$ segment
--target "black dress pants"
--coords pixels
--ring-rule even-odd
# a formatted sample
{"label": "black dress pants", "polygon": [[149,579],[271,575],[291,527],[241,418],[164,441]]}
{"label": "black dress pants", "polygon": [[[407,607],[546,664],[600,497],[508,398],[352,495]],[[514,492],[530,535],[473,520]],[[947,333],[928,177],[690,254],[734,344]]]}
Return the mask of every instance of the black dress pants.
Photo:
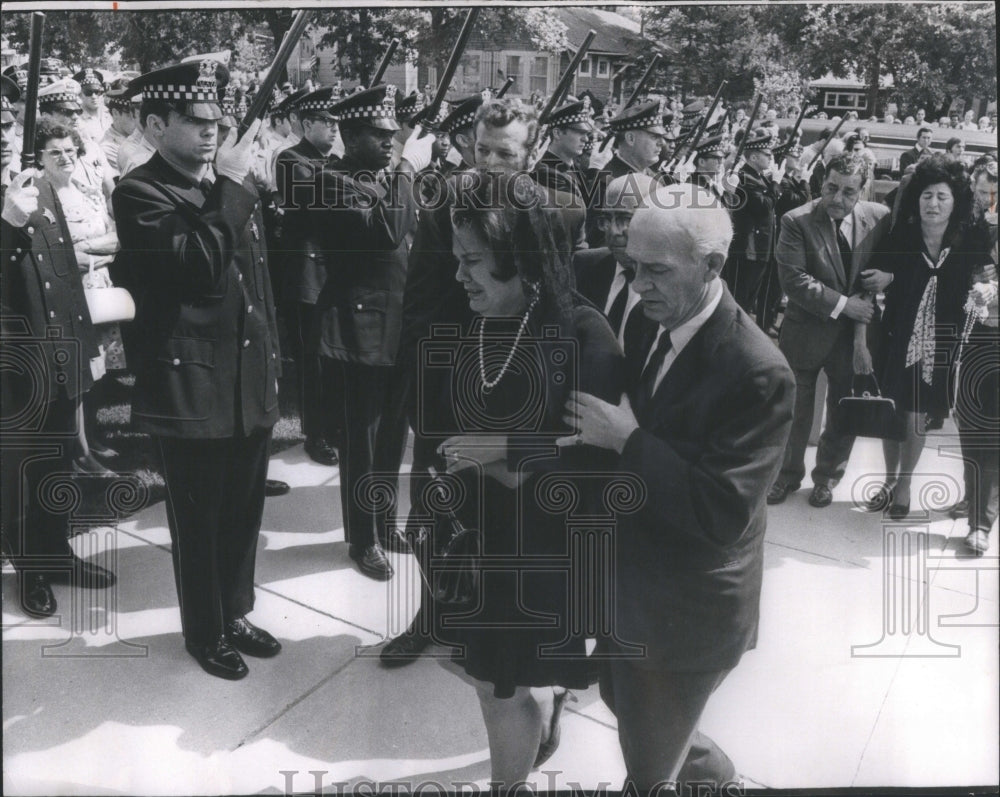
{"label": "black dress pants", "polygon": [[223,635],[226,623],[250,612],[254,604],[254,579],[257,544],[263,509],[271,428],[254,430],[249,436],[236,436],[220,439],[196,439],[154,438],[167,488],[167,510],[175,578],[185,641],[192,645],[208,644]]}
{"label": "black dress pants", "polygon": [[969,503],[969,529],[989,532],[998,515],[998,487],[1000,483],[1000,340],[996,329],[977,324],[968,343],[964,346],[958,376],[959,382],[956,400],[956,416],[964,465],[965,496]]}
{"label": "black dress pants", "polygon": [[289,337],[296,366],[297,385],[302,431],[307,439],[323,439],[337,446],[342,435],[339,414],[330,409],[339,406],[341,389],[335,378],[336,374],[330,370],[322,370],[320,361],[318,324],[315,304],[298,301],[288,303],[287,309]]}

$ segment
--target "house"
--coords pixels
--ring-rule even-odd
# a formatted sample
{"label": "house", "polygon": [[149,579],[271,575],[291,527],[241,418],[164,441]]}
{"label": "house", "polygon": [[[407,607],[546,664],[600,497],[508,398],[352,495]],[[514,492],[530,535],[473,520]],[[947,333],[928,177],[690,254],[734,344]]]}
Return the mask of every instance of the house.
{"label": "house", "polygon": [[838,78],[829,73],[823,77],[809,82],[809,88],[814,94],[813,103],[817,105],[817,112],[824,111],[829,116],[842,116],[849,111],[856,111],[861,118],[882,115],[884,101],[883,92],[893,87],[892,76],[880,78],[878,108],[869,109],[868,88],[865,83],[853,76]]}

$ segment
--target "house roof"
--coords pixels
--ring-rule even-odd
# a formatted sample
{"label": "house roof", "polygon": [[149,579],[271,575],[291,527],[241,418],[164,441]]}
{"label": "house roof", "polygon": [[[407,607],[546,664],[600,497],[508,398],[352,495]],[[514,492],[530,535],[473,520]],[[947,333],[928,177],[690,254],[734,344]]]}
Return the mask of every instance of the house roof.
{"label": "house roof", "polygon": [[[828,73],[821,78],[810,81],[809,87],[817,89],[865,89],[867,84],[852,75],[843,78],[835,77],[830,73]],[[893,87],[893,80],[891,76],[882,76],[879,82],[880,88],[889,88]]]}
{"label": "house roof", "polygon": [[559,20],[567,26],[566,36],[574,50],[585,38],[591,28],[596,32],[596,36],[588,52],[610,55],[627,55],[643,44],[648,47],[650,43],[641,37],[639,24],[623,15],[594,8],[578,7],[561,7],[552,9]]}

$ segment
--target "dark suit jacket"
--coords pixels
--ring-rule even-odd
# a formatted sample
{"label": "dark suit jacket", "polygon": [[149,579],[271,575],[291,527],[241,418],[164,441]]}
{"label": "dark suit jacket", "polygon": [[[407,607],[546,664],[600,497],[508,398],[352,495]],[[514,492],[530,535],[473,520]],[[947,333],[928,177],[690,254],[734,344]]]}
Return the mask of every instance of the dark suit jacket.
{"label": "dark suit jacket", "polygon": [[259,197],[249,180],[241,185],[220,176],[207,195],[157,153],[146,163],[124,176],[113,193],[113,204],[130,284],[136,294],[136,340],[140,342],[131,419],[139,430],[155,435],[182,438],[223,438],[271,427],[278,418],[277,381],[280,371],[278,337]]}
{"label": "dark suit jacket", "polygon": [[748,164],[739,171],[739,184],[734,192],[736,209],[732,213],[734,234],[730,249],[731,255],[758,261],[767,261],[772,257],[775,235],[775,209],[778,197],[778,188],[771,179],[760,174]]}
{"label": "dark suit jacket", "polygon": [[899,162],[899,166],[901,174],[909,165],[916,163],[919,159],[922,151],[915,146],[905,151],[900,155]]}
{"label": "dark suit jacket", "polygon": [[282,295],[288,299],[315,305],[326,279],[327,271],[324,252],[320,244],[317,228],[326,223],[326,215],[315,201],[315,182],[317,172],[326,166],[334,166],[339,159],[335,156],[325,157],[305,137],[296,144],[281,151],[274,162],[278,202],[284,213],[280,246],[285,278]]}
{"label": "dark suit jacket", "polygon": [[583,250],[574,253],[573,263],[576,280],[577,291],[602,312],[606,305],[609,293],[617,267],[616,259],[607,247]]}
{"label": "dark suit jacket", "polygon": [[779,341],[780,348],[794,369],[817,368],[827,357],[839,337],[853,328],[853,322],[841,314],[836,320],[830,317],[842,296],[857,293],[859,273],[868,267],[869,261],[888,231],[889,209],[878,203],[860,201],[856,204],[851,264],[844,268],[832,223],[818,199],[784,214],[776,252],[779,278],[788,301]]}
{"label": "dark suit jacket", "polygon": [[4,402],[11,401],[10,411],[40,397],[49,402],[61,397],[76,398],[93,385],[89,361],[99,355],[97,340],[86,303],[81,277],[63,212],[54,189],[46,180],[38,180],[38,207],[24,228],[16,228],[2,220],[2,260],[0,292],[4,345],[26,370],[4,370]]}
{"label": "dark suit jacket", "polygon": [[[640,427],[628,440],[621,455],[620,470],[638,475],[646,484],[645,503],[637,512],[618,516],[616,575],[616,633],[623,642],[646,644],[649,667],[686,671],[708,671],[732,668],[756,642],[766,514],[765,494],[779,471],[791,422],[795,388],[793,376],[781,353],[725,290],[719,306],[675,360],[639,419]],[[626,354],[633,376],[641,369],[647,349],[626,340]],[[634,408],[636,384],[633,378],[629,393]]]}

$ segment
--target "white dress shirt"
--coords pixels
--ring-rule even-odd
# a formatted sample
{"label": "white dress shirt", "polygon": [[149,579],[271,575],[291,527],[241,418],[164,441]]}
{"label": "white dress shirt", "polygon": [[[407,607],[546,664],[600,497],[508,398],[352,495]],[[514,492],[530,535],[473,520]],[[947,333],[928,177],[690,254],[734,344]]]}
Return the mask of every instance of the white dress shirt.
{"label": "white dress shirt", "polygon": [[[835,242],[836,241],[838,228],[842,231],[850,249],[853,251],[855,245],[854,240],[854,210],[840,222],[831,218],[830,220],[833,226]],[[843,294],[838,300],[839,301],[830,315],[831,318],[837,319],[845,307],[849,297]],[[851,263],[843,263],[845,275],[849,280]]]}

